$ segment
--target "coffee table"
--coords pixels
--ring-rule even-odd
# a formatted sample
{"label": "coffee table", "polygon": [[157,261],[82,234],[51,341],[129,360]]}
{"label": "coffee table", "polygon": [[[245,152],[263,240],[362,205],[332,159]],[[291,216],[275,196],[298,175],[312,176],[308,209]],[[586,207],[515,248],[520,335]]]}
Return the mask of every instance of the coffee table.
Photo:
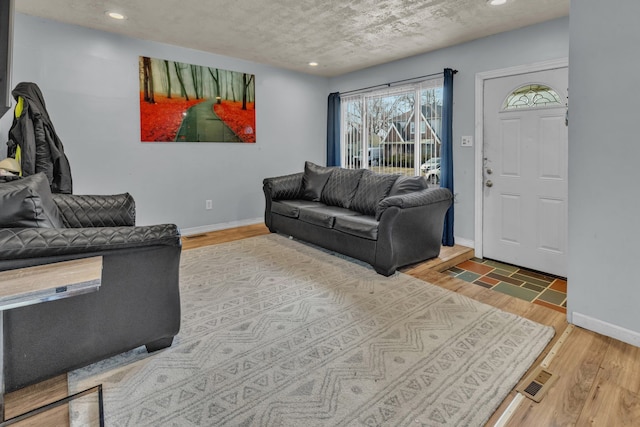
{"label": "coffee table", "polygon": [[102,257],[93,257],[82,259],[59,262],[45,265],[29,267],[0,272],[0,427],[10,425],[21,420],[69,402],[71,400],[85,395],[94,391],[98,391],[100,419],[100,425],[103,427],[102,386],[97,386],[92,388],[30,411],[21,415],[5,421],[4,388],[4,315],[3,311],[25,306],[72,297],[90,292],[98,291],[101,284],[102,266]]}

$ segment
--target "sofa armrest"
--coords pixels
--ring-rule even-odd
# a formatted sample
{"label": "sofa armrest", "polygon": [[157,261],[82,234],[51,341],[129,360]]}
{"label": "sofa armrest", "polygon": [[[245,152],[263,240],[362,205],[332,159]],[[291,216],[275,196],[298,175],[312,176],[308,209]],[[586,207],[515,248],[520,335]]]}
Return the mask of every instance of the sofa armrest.
{"label": "sofa armrest", "polygon": [[132,196],[128,193],[114,195],[83,195],[61,194],[53,194],[53,199],[58,207],[64,222],[67,227],[75,228],[98,227],[110,227],[131,226],[135,226],[135,202]]}
{"label": "sofa armrest", "polygon": [[374,266],[377,272],[384,275],[391,275],[398,266],[406,265],[421,261],[438,256],[441,247],[445,214],[451,206],[453,197],[449,189],[437,188],[423,190],[402,195],[389,197],[380,202],[379,209],[380,214],[379,221],[377,246]]}
{"label": "sofa armrest", "polygon": [[397,207],[401,209],[423,206],[453,199],[453,196],[450,190],[446,188],[433,188],[405,194],[388,197],[382,200],[378,205],[376,212],[376,219],[379,220],[386,209],[393,207]]}
{"label": "sofa armrest", "polygon": [[265,178],[263,181],[263,187],[265,194],[269,196],[272,200],[289,199],[297,199],[301,196],[303,181],[303,172],[293,174],[269,178]]}
{"label": "sofa armrest", "polygon": [[62,256],[82,254],[91,256],[118,250],[129,249],[151,246],[181,246],[180,234],[176,225],[172,224],[131,227],[56,228],[8,228],[0,229],[0,270],[11,269],[12,260],[17,260],[29,258],[49,258]]}

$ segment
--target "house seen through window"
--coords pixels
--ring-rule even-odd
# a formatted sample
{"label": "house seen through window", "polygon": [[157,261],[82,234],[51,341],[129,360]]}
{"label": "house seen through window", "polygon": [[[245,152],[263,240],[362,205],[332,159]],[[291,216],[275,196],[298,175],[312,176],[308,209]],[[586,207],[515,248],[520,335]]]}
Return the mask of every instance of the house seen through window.
{"label": "house seen through window", "polygon": [[[366,168],[383,173],[397,173],[407,175],[425,175],[433,182],[439,182],[441,121],[442,117],[443,91],[443,78],[437,78],[415,83],[341,97],[341,166],[348,168]],[[421,129],[417,136],[415,129]]]}

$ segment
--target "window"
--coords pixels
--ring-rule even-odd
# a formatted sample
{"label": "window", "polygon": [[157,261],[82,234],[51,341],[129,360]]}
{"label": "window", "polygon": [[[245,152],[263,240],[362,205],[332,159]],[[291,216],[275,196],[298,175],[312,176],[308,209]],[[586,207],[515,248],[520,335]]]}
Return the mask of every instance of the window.
{"label": "window", "polygon": [[[427,174],[422,166],[430,159],[440,157],[440,142],[443,92],[443,82],[442,77],[421,82],[342,97],[341,136],[341,166],[348,168],[368,168],[380,173],[398,173],[408,175]],[[418,136],[415,129],[421,129]]]}
{"label": "window", "polygon": [[562,105],[559,96],[556,91],[549,87],[549,86],[537,84],[530,84],[518,88],[509,95],[505,100],[503,104],[503,110],[509,110],[527,108],[532,108],[554,106]]}

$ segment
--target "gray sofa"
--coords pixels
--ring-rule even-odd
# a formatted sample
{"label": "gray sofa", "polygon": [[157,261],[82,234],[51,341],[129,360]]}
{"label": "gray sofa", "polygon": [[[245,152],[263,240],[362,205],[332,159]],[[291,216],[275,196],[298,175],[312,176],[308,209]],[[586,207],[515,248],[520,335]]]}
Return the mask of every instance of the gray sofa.
{"label": "gray sofa", "polygon": [[94,256],[103,256],[102,282],[99,291],[69,298],[4,311],[4,362],[6,391],[12,391],[143,345],[151,352],[169,346],[180,326],[179,266],[181,251],[180,233],[174,224],[135,226],[135,202],[129,194],[98,196],[51,194],[45,174],[37,174],[22,179],[0,184],[0,271]]}
{"label": "gray sofa", "polygon": [[425,178],[375,173],[368,170],[318,166],[310,162],[305,162],[305,172],[263,179],[263,188],[266,200],[265,213],[265,223],[271,232],[281,233],[363,261],[373,266],[376,272],[385,276],[393,274],[397,268],[438,256],[440,250],[445,215],[452,203],[452,194],[448,189],[440,188],[428,189]]}

